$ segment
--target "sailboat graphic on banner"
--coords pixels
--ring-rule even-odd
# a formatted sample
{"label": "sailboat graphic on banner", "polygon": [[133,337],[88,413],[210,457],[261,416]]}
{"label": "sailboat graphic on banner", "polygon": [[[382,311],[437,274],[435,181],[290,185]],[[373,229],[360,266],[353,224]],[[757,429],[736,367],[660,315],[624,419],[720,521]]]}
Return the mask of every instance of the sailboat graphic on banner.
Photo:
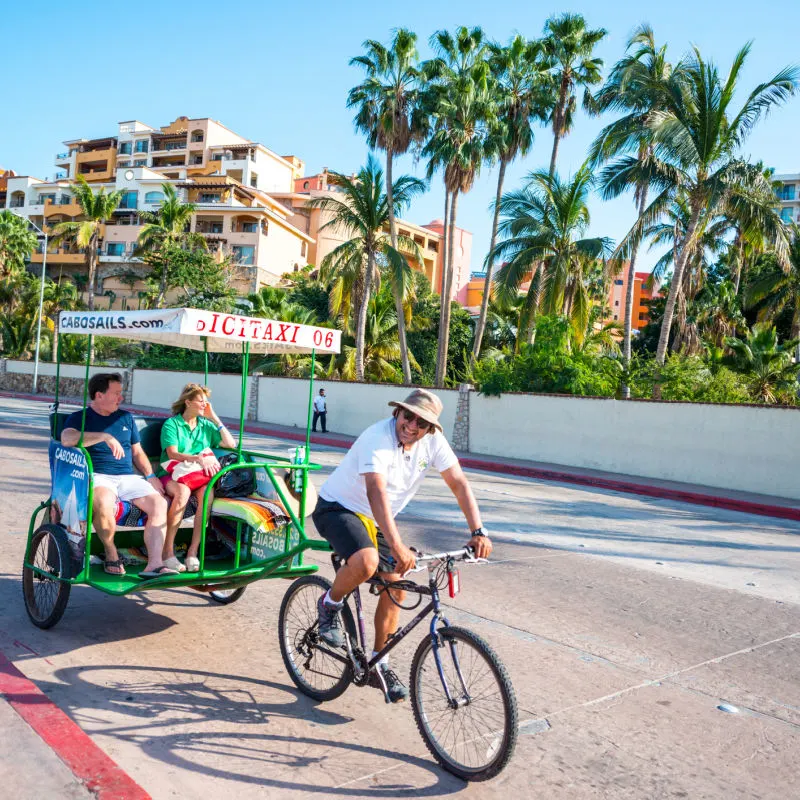
{"label": "sailboat graphic on banner", "polygon": [[66,530],[72,551],[74,556],[79,559],[83,558],[85,543],[85,534],[81,528],[81,519],[78,510],[77,497],[74,481],[62,512],[61,523]]}

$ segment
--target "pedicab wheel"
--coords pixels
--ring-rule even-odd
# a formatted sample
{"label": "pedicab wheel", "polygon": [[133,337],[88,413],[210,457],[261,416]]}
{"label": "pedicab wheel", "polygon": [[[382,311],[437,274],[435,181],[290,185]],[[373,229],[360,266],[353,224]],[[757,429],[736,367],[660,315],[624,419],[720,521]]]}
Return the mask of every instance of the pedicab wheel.
{"label": "pedicab wheel", "polygon": [[[513,753],[517,737],[517,706],[513,687],[504,666],[492,649],[481,637],[466,629],[448,626],[437,630],[436,643],[428,636],[420,643],[411,665],[410,698],[417,727],[431,754],[448,771],[466,781],[481,781],[491,779],[504,769]],[[446,681],[449,697],[443,688]]]}
{"label": "pedicab wheel", "polygon": [[[279,642],[284,664],[293,682],[305,694],[318,701],[328,701],[340,696],[352,681],[352,670],[350,664],[332,657],[318,646],[327,647],[319,641],[317,633],[317,600],[333,585],[326,579],[316,574],[299,578],[290,585],[282,601],[279,614]],[[341,612],[346,630],[352,641],[356,643],[356,627],[349,607],[345,603]]]}
{"label": "pedicab wheel", "polygon": [[[31,540],[28,562],[43,572],[37,572],[27,567],[23,567],[22,582],[25,605],[27,613],[34,625],[44,629],[54,626],[61,618],[67,605],[72,585],[63,581],[71,577],[72,571],[70,548],[65,531],[59,526],[52,524],[45,524],[37,529]],[[41,573],[49,573],[53,577],[47,577]]]}
{"label": "pedicab wheel", "polygon": [[208,593],[211,599],[220,604],[227,605],[235,602],[242,596],[245,591],[246,587],[237,587],[237,588],[213,590]]}

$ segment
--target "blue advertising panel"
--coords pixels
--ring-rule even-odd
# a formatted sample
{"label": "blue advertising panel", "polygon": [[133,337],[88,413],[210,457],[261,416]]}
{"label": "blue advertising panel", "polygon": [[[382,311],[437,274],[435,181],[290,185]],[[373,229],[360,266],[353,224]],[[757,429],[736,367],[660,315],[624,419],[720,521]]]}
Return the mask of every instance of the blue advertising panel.
{"label": "blue advertising panel", "polygon": [[56,441],[50,441],[49,453],[51,476],[51,497],[50,522],[61,525],[66,531],[73,558],[82,563],[85,555],[90,477],[87,461],[83,452],[76,448],[65,447]]}

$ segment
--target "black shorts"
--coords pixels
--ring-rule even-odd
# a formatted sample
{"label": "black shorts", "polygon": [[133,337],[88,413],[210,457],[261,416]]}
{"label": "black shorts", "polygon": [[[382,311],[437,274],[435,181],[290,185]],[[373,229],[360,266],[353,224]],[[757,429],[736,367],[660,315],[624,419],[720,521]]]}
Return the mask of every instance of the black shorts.
{"label": "black shorts", "polygon": [[[346,560],[359,550],[376,546],[360,517],[337,502],[328,501],[319,496],[312,518],[320,536],[330,543],[336,553]],[[377,529],[377,546],[379,557],[378,572],[391,573],[395,571],[396,562],[392,556],[388,544],[380,531]]]}

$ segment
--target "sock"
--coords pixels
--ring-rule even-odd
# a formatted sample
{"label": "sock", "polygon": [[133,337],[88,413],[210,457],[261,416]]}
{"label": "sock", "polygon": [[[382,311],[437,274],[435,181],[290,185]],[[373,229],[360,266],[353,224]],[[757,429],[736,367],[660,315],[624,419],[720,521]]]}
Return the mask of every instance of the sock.
{"label": "sock", "polygon": [[[388,668],[389,664],[389,658],[388,654],[383,656],[377,663],[384,668]],[[378,653],[378,651],[373,650],[371,657],[374,658]]]}
{"label": "sock", "polygon": [[330,590],[328,590],[324,598],[323,602],[327,605],[338,609],[342,607],[343,601],[338,602],[333,601],[330,594]]}

